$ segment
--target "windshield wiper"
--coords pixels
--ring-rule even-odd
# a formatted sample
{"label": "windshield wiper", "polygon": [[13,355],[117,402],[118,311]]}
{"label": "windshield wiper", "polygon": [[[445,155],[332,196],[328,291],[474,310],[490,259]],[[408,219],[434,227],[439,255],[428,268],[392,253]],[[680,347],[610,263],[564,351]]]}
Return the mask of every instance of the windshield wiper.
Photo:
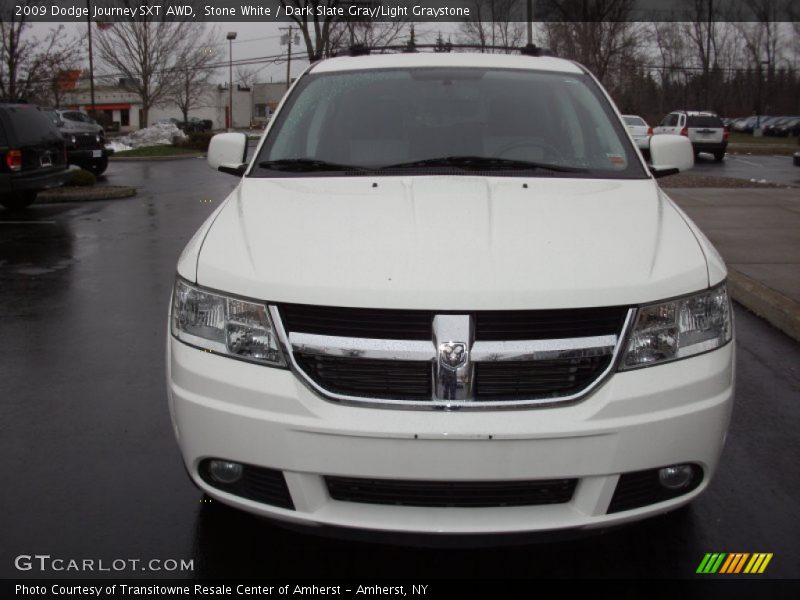
{"label": "windshield wiper", "polygon": [[283,171],[309,172],[320,171],[361,171],[366,170],[362,167],[328,162],[326,161],[308,158],[287,158],[285,159],[262,161],[258,163],[258,167]]}
{"label": "windshield wiper", "polygon": [[411,169],[421,167],[454,167],[468,169],[485,170],[490,169],[533,170],[540,169],[558,172],[575,173],[589,172],[587,168],[520,160],[477,156],[446,156],[383,166],[380,170],[403,169]]}

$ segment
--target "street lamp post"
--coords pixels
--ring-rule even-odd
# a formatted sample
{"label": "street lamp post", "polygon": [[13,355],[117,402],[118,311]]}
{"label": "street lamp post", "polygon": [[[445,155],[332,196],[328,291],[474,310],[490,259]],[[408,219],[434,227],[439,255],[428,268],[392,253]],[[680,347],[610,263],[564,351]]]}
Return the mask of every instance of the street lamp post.
{"label": "street lamp post", "polygon": [[95,117],[95,95],[94,84],[93,61],[92,36],[91,25],[91,17],[90,19],[91,9],[90,0],[87,0],[87,15],[88,37],[89,61],[90,96],[91,106],[89,111],[90,116]]}
{"label": "street lamp post", "polygon": [[228,128],[229,130],[233,129],[233,100],[232,77],[232,41],[236,39],[238,33],[234,32],[228,32],[226,38],[229,42],[229,100],[228,123]]}

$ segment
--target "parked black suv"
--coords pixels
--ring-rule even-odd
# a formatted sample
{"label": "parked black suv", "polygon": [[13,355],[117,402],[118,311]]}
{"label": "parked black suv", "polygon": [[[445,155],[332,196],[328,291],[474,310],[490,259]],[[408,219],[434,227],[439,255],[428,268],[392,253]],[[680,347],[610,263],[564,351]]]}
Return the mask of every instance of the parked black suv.
{"label": "parked black suv", "polygon": [[64,137],[67,147],[68,162],[78,166],[97,175],[103,174],[108,166],[108,157],[114,152],[105,148],[104,130],[96,121],[83,112],[72,110],[60,110],[52,108],[42,108]]}
{"label": "parked black suv", "polygon": [[68,177],[65,141],[60,133],[40,108],[33,105],[0,103],[0,204],[9,209],[22,209],[33,203],[39,191],[62,185]]}

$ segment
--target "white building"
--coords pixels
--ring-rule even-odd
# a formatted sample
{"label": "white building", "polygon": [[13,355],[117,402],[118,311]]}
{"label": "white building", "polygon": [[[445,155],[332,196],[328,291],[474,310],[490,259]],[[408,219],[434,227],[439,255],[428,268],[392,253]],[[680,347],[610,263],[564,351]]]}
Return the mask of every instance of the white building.
{"label": "white building", "polygon": [[[126,87],[123,79],[116,85],[95,85],[95,111],[105,113],[111,122],[118,123],[120,132],[132,131],[144,127],[142,105],[139,96]],[[212,121],[214,129],[224,129],[228,127],[228,117],[230,97],[227,83],[225,84],[208,84],[207,89],[198,102],[198,106],[189,111],[189,118],[207,119]],[[233,127],[250,127],[253,115],[252,90],[236,85],[233,91]],[[148,125],[164,118],[183,119],[180,108],[172,101],[166,101],[149,108]],[[76,108],[88,111],[91,107],[90,92],[88,86],[82,87],[64,95],[62,107]]]}
{"label": "white building", "polygon": [[278,82],[274,83],[254,83],[252,94],[253,110],[252,117],[254,121],[262,123],[266,121],[276,109],[286,92],[287,87],[285,82]]}

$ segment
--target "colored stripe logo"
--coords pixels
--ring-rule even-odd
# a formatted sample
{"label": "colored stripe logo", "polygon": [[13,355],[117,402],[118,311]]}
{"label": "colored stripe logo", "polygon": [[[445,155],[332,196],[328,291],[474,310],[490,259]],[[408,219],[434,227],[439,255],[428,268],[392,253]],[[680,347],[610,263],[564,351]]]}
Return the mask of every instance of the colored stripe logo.
{"label": "colored stripe logo", "polygon": [[763,574],[767,566],[773,557],[773,553],[706,553],[696,571],[699,574]]}

